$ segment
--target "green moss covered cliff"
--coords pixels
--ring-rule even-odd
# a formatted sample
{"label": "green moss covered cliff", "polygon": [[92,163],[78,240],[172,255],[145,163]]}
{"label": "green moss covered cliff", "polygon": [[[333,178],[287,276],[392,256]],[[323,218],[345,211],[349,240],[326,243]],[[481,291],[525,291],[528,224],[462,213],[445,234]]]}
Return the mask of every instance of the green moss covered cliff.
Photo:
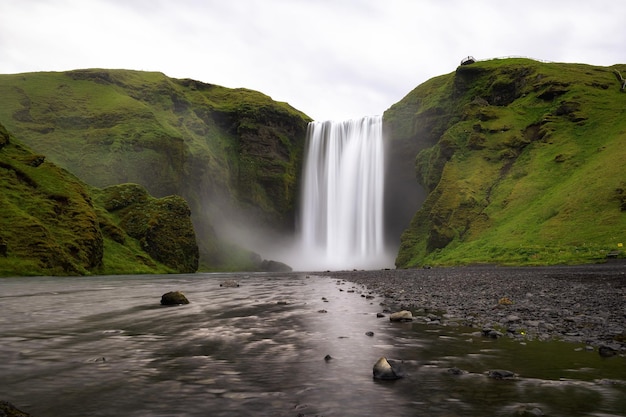
{"label": "green moss covered cliff", "polygon": [[503,59],[477,62],[473,64],[459,66],[455,72],[432,79],[419,86],[385,113],[386,131],[393,147],[415,157],[415,176],[427,193],[426,199],[403,234],[396,262],[398,267],[483,263],[516,264],[545,264],[591,262],[622,254],[621,247],[626,241],[626,94],[620,88],[619,71],[626,72],[626,66],[601,67],[579,64],[544,63],[526,59]]}
{"label": "green moss covered cliff", "polygon": [[[52,72],[0,75],[0,122],[24,143],[89,184],[101,188],[127,183],[140,184],[156,197],[180,195],[188,202],[198,238],[203,269],[250,269],[258,261],[251,253],[237,248],[236,243],[246,242],[245,234],[260,229],[292,231],[299,174],[308,117],[285,103],[277,102],[259,92],[243,89],[231,89],[187,79],[172,79],[161,73],[123,70],[88,69],[63,72]],[[230,233],[237,230],[238,241],[232,241]]]}
{"label": "green moss covered cliff", "polygon": [[187,203],[181,197],[171,196],[157,199],[149,195],[142,186],[129,184],[99,190],[89,186],[65,170],[48,161],[44,155],[34,153],[12,136],[0,125],[0,222],[0,276],[15,275],[76,275],[95,274],[195,272],[198,267],[198,249]]}

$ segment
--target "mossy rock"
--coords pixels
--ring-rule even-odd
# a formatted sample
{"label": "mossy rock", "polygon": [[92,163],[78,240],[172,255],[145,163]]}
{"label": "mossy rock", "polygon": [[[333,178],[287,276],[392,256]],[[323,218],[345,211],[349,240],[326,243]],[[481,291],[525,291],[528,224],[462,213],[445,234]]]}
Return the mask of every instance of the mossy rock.
{"label": "mossy rock", "polygon": [[[170,196],[157,199],[150,196],[143,187],[136,184],[123,184],[103,189],[99,200],[120,218],[119,229],[123,230],[130,236],[139,241],[143,250],[157,261],[179,272],[194,272],[198,269],[199,251],[191,218],[191,212],[186,201],[181,196]],[[109,224],[105,230],[111,235],[121,238],[118,228]]]}
{"label": "mossy rock", "polygon": [[163,294],[161,298],[161,305],[169,306],[176,305],[185,305],[190,303],[183,293],[179,291],[173,291]]}

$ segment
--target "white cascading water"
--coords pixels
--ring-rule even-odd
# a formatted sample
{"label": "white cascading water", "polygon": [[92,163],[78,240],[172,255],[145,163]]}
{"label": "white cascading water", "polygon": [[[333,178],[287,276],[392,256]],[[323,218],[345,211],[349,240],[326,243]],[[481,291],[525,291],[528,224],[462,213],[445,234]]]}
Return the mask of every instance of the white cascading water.
{"label": "white cascading water", "polygon": [[389,260],[385,253],[384,243],[383,210],[384,176],[384,157],[381,115],[339,122],[330,121],[310,123],[308,127],[305,154],[300,220],[300,229],[303,254],[309,262],[304,262],[309,269],[370,269],[388,266]]}

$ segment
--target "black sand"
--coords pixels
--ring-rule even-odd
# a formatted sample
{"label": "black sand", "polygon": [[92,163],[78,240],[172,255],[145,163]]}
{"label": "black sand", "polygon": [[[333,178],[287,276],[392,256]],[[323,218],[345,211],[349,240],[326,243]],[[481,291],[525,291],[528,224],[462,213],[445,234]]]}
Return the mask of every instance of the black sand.
{"label": "black sand", "polygon": [[613,261],[604,264],[575,266],[532,267],[507,267],[485,266],[421,269],[339,272],[327,272],[328,276],[364,285],[367,292],[384,297],[383,307],[392,310],[409,309],[417,316],[416,320],[423,320],[434,324],[468,326],[484,329],[494,329],[510,337],[545,340],[556,339],[586,344],[590,346],[608,346],[617,352],[626,353],[626,261]]}

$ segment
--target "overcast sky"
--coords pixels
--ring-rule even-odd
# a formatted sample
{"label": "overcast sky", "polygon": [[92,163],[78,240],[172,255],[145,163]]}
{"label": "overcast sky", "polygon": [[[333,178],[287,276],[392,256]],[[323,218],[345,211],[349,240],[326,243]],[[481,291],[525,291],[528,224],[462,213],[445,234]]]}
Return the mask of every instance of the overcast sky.
{"label": "overcast sky", "polygon": [[317,120],[339,120],[381,114],[418,85],[432,77],[452,72],[467,54],[482,59],[509,56],[522,56],[557,62],[578,62],[605,66],[626,62],[626,2],[619,0],[292,0],[0,0],[0,73],[68,70],[82,68],[119,68],[162,72],[171,77],[190,78],[227,87],[244,87],[260,91],[279,101],[285,101]]}

